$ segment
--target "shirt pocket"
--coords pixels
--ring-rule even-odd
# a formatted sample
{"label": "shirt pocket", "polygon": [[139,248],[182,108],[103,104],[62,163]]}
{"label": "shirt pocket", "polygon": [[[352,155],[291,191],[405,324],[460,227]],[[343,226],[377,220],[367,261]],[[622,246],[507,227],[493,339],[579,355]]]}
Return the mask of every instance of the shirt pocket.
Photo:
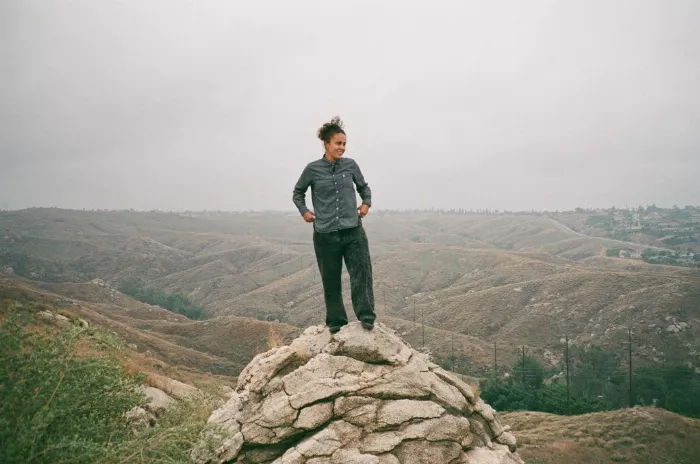
{"label": "shirt pocket", "polygon": [[339,184],[343,189],[347,189],[353,191],[354,191],[354,184],[353,180],[352,175],[351,173],[344,173],[340,175]]}

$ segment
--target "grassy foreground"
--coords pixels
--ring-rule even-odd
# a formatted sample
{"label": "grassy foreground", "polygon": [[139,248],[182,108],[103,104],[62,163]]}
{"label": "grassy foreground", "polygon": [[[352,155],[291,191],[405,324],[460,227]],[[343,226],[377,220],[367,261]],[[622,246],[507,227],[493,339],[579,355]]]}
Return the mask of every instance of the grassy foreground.
{"label": "grassy foreground", "polygon": [[687,418],[659,408],[632,408],[573,416],[561,416],[537,412],[516,412],[503,414],[500,422],[510,425],[519,442],[519,453],[528,464],[558,464],[563,463],[594,464],[617,462],[637,464],[686,464],[697,463],[700,455],[700,420]]}
{"label": "grassy foreground", "polygon": [[22,303],[2,300],[0,304],[0,463],[178,463],[187,462],[190,450],[206,425],[206,420],[218,400],[215,394],[203,392],[181,401],[159,415],[155,424],[126,418],[130,410],[145,404],[147,398],[137,389],[145,375],[128,373],[123,366],[123,341],[100,328],[68,327],[59,328],[42,322],[35,312],[39,307],[29,300]]}

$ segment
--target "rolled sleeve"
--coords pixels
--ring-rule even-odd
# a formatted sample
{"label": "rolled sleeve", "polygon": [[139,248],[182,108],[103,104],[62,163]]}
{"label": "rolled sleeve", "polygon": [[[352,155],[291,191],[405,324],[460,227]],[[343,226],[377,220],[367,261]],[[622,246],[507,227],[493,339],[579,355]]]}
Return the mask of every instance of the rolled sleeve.
{"label": "rolled sleeve", "polygon": [[306,192],[309,187],[311,182],[311,178],[308,166],[307,166],[302,173],[294,187],[293,192],[293,201],[300,214],[303,215],[309,210],[306,204]]}
{"label": "rolled sleeve", "polygon": [[363,203],[369,205],[367,206],[372,206],[371,190],[363,175],[359,166],[355,161],[353,164],[353,178],[359,195]]}

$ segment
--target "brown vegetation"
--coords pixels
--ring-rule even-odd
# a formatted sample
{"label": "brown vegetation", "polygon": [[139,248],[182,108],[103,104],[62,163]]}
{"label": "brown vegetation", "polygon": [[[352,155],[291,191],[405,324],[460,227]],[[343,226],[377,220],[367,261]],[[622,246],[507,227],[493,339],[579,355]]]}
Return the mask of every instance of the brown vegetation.
{"label": "brown vegetation", "polygon": [[510,425],[519,441],[519,452],[526,462],[533,464],[557,464],[567,462],[590,464],[605,462],[626,462],[634,464],[660,464],[664,463],[685,464],[695,463],[700,449],[700,421],[680,416],[662,409],[650,408],[634,408],[574,416],[563,416],[534,412],[515,412],[502,415],[502,422]]}

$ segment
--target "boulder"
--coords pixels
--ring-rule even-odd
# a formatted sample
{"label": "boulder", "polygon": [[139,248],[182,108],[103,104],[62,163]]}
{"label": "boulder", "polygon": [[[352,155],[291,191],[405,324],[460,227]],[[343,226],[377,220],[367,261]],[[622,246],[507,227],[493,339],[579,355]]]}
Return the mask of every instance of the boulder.
{"label": "boulder", "polygon": [[197,388],[174,379],[155,373],[150,373],[148,376],[148,382],[151,386],[159,389],[165,392],[173,398],[183,400],[191,397],[200,392]]}
{"label": "boulder", "polygon": [[202,434],[191,455],[192,463],[287,464],[370,464],[426,463],[516,464],[522,462],[516,451],[516,438],[499,423],[496,411],[477,397],[469,385],[430,361],[427,355],[414,350],[393,331],[379,322],[371,332],[363,329],[359,323],[351,323],[332,336],[324,325],[311,327],[289,345],[272,349],[255,357],[241,373],[235,390],[225,404],[213,412],[208,421],[210,425]]}
{"label": "boulder", "polygon": [[143,392],[149,400],[145,407],[151,412],[156,412],[162,409],[165,409],[172,405],[174,399],[160,389],[148,386],[142,386],[141,388]]}

